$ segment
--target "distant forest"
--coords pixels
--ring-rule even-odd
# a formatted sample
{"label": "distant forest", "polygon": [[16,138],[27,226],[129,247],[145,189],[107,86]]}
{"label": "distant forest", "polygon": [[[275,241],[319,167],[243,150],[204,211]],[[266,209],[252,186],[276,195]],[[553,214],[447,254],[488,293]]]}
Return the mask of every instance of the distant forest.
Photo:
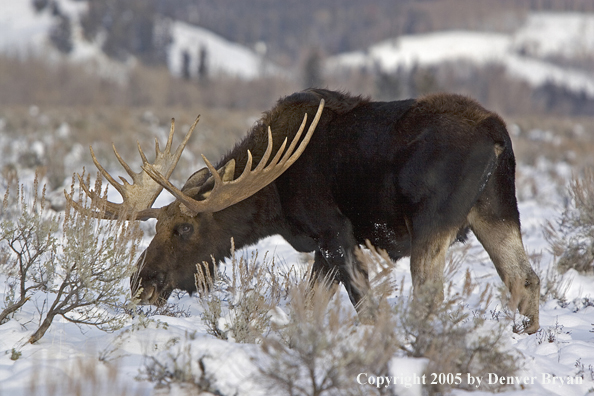
{"label": "distant forest", "polygon": [[[81,102],[80,86],[87,87],[94,81],[95,87],[85,103],[118,103],[136,106],[205,106],[235,108],[266,107],[288,92],[312,86],[335,87],[386,100],[420,96],[431,92],[448,91],[471,95],[487,106],[506,114],[544,114],[589,115],[594,114],[594,99],[584,92],[577,92],[558,86],[552,81],[537,87],[509,76],[501,65],[480,66],[458,62],[385,72],[371,68],[326,75],[322,66],[325,58],[338,53],[363,49],[383,40],[403,35],[453,29],[511,32],[519,29],[530,11],[565,11],[594,13],[594,0],[281,0],[89,0],[87,13],[80,18],[85,38],[102,43],[103,51],[115,60],[126,61],[133,57],[141,62],[129,74],[126,87],[106,81],[94,80],[84,73],[77,79],[71,66],[49,69],[43,59],[25,64],[16,59],[0,59],[0,69],[13,76],[4,80],[8,84],[0,95],[0,103],[27,103],[31,101],[70,104],[73,98]],[[171,20],[181,20],[210,30],[230,40],[265,53],[266,58],[290,71],[292,78],[263,78],[253,82],[209,75],[206,65],[193,85],[170,76],[165,66],[168,46],[171,42]],[[30,0],[39,12],[50,12],[58,18],[49,36],[56,48],[65,53],[72,50],[72,23],[55,0]],[[547,59],[559,65],[591,71],[592,58],[575,59]],[[32,80],[31,75],[55,76],[41,81]],[[190,81],[189,71],[181,76]]]}
{"label": "distant forest", "polygon": [[[527,12],[531,10],[594,12],[594,1],[589,0],[323,0],[177,0],[173,2],[166,0],[92,0],[82,22],[85,36],[90,39],[102,34],[104,51],[111,57],[122,60],[132,54],[148,65],[164,64],[166,51],[170,38],[167,21],[173,19],[184,21],[206,28],[230,40],[253,48],[265,44],[268,58],[287,67],[315,51],[325,56],[365,48],[379,41],[401,35],[449,29],[466,29],[496,31],[511,31],[521,24]],[[60,16],[60,22],[55,27],[51,37],[56,47],[65,52],[71,50],[69,24],[54,0],[30,0],[39,11],[50,6],[54,14]]]}
{"label": "distant forest", "polygon": [[385,39],[402,35],[449,29],[466,29],[496,31],[511,31],[520,25],[528,11],[535,10],[594,12],[594,2],[590,0],[374,0],[248,0],[177,0],[174,8],[167,8],[167,2],[162,0],[164,13],[177,19],[200,25],[236,42],[251,46],[258,42],[264,42],[267,46],[272,59],[282,64],[284,60],[294,60],[313,48],[327,55],[361,49]]}

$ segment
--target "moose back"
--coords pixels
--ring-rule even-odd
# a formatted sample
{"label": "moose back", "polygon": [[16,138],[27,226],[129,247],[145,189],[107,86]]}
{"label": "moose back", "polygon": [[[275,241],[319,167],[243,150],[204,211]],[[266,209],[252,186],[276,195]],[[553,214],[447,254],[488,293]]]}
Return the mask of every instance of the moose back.
{"label": "moose back", "polygon": [[[359,304],[369,289],[366,273],[354,252],[367,241],[379,248],[385,249],[393,260],[409,255],[415,296],[428,285],[438,289],[436,299],[443,298],[443,271],[448,247],[471,230],[488,253],[520,312],[529,318],[525,332],[532,333],[539,329],[539,279],[531,267],[523,246],[515,190],[515,160],[510,139],[502,119],[470,99],[459,95],[437,94],[414,100],[375,102],[365,98],[322,89],[310,89],[283,98],[259,120],[243,140],[214,166],[204,157],[207,166],[192,174],[180,190],[167,181],[195,126],[196,121],[177,150],[172,153],[173,122],[167,146],[161,152],[157,143],[157,158],[151,165],[142,152],[143,170],[136,174],[116,155],[132,178],[132,185],[115,181],[92,156],[95,164],[123,196],[123,205],[104,201],[105,211],[94,215],[112,219],[121,216],[140,220],[157,217],[156,235],[139,260],[137,276],[133,277],[132,288],[142,287],[141,300],[153,304],[166,300],[174,288],[196,291],[194,275],[199,264],[213,274],[215,264],[230,254],[232,237],[237,249],[271,235],[279,234],[299,252],[315,252],[312,279],[329,276],[344,285],[352,302],[363,316],[364,304]],[[150,208],[163,187],[171,192],[177,200],[162,208]],[[95,201],[102,198],[81,181],[84,189]],[[317,114],[311,121],[306,115]]]}

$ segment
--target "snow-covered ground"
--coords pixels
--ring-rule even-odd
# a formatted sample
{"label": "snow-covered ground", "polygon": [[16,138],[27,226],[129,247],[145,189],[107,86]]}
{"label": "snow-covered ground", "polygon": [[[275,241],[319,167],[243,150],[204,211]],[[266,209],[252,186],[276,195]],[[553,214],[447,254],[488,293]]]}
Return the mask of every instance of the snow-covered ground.
{"label": "snow-covered ground", "polygon": [[[202,309],[196,297],[185,296],[169,299],[190,314],[186,317],[157,316],[146,327],[131,318],[124,328],[114,333],[106,333],[92,327],[75,325],[58,317],[46,335],[35,346],[26,343],[40,320],[39,309],[47,296],[39,291],[11,320],[0,326],[0,393],[9,395],[52,394],[50,383],[84,382],[83,389],[94,387],[97,394],[120,394],[124,388],[131,394],[153,394],[155,385],[137,377],[150,356],[162,356],[168,353],[174,338],[181,345],[191,345],[193,357],[210,355],[205,364],[207,373],[214,379],[219,390],[226,395],[245,395],[266,394],[256,375],[257,367],[252,359],[261,355],[259,345],[239,344],[218,340],[208,335],[200,316]],[[408,66],[415,62],[428,64],[456,59],[464,59],[476,62],[501,62],[510,71],[538,85],[548,78],[594,95],[594,81],[587,73],[563,69],[544,60],[546,56],[593,53],[592,15],[538,15],[529,18],[527,24],[513,36],[470,32],[454,32],[404,37],[378,44],[363,52],[342,55],[331,60],[333,67],[379,66],[389,70],[399,65]],[[534,335],[516,335],[508,328],[504,334],[505,344],[522,356],[519,377],[528,377],[528,384],[508,389],[505,395],[584,395],[594,388],[594,307],[587,301],[594,302],[594,283],[591,278],[569,270],[563,277],[568,305],[551,300],[541,305],[540,320],[542,331]],[[542,162],[536,167],[522,166],[520,157],[518,188],[523,190],[525,179],[532,178],[539,186],[539,196],[522,191],[520,205],[525,245],[529,253],[540,254],[542,259],[533,263],[543,276],[554,263],[543,234],[543,225],[560,215],[564,199],[551,175],[571,176],[567,165]],[[0,0],[0,50],[8,51],[45,45],[45,33],[52,22],[47,14],[35,15],[25,0]],[[466,270],[481,284],[492,283],[496,289],[502,283],[487,255],[475,239],[471,239],[469,253],[461,268],[454,276],[455,291],[461,288]],[[202,36],[205,43],[227,44],[223,40],[193,27],[176,23],[173,30],[177,32],[173,49],[198,51]],[[242,66],[228,71],[250,76],[263,65],[258,57],[250,58],[250,50],[240,50],[233,45],[225,50],[231,55],[220,58],[221,65]],[[271,254],[287,265],[301,263],[301,257],[280,237],[271,237],[248,249]],[[392,375],[420,375],[425,367],[423,361],[397,357],[392,360]],[[406,287],[411,284],[407,258],[396,264],[393,275],[398,281],[404,277]],[[73,53],[91,57],[96,49],[79,41]],[[80,3],[69,0],[59,0],[66,12],[80,10]],[[414,387],[398,389],[399,394],[418,395],[421,389]],[[5,298],[5,277],[0,274],[0,300]],[[32,184],[31,173],[21,172],[21,183]],[[3,133],[0,119],[0,146],[11,144]],[[174,70],[181,56],[180,52],[171,58]],[[584,381],[579,384],[567,384],[567,379],[577,380],[577,376]],[[97,380],[95,386],[83,380],[94,376]],[[499,310],[498,302],[494,301],[487,309]],[[348,299],[342,289],[337,298]],[[117,369],[117,375],[110,374],[110,367]],[[353,387],[359,386],[353,377]]]}
{"label": "snow-covered ground", "polygon": [[[155,316],[152,322],[141,324],[138,319],[129,319],[121,330],[109,334],[89,326],[78,326],[57,316],[47,334],[33,346],[26,341],[36,329],[40,319],[39,311],[48,296],[39,291],[12,319],[0,326],[0,393],[13,395],[52,394],[52,383],[70,384],[80,382],[83,389],[92,389],[98,394],[118,394],[124,389],[130,394],[162,394],[141,373],[153,355],[164,361],[174,351],[189,347],[186,357],[192,357],[195,365],[199,358],[205,356],[206,371],[217,389],[225,395],[268,395],[258,376],[258,362],[262,355],[260,346],[252,344],[240,344],[216,339],[208,334],[201,317],[203,310],[198,298],[185,295],[171,297],[169,301],[188,314],[180,317]],[[510,324],[503,333],[504,344],[520,356],[520,370],[517,375],[523,382],[521,386],[509,387],[503,395],[584,395],[594,387],[594,283],[591,278],[569,270],[560,281],[566,285],[566,305],[552,299],[541,305],[540,316],[541,331],[533,335],[520,335],[513,333]],[[525,246],[530,255],[541,256],[532,263],[544,279],[547,269],[553,268],[554,262],[543,234],[544,223],[558,219],[565,201],[563,189],[558,186],[558,179],[571,177],[571,169],[566,163],[554,164],[542,158],[535,166],[520,165],[518,175],[518,191]],[[495,290],[502,284],[486,253],[475,239],[471,238],[467,255],[460,269],[453,275],[454,293],[461,291],[467,269],[478,284],[492,284]],[[281,237],[273,236],[245,250],[245,254],[257,249],[261,258],[266,251],[278,264],[303,266],[302,259]],[[391,376],[422,376],[426,361],[396,356],[391,363]],[[392,275],[399,285],[404,278],[404,288],[396,294],[407,296],[411,284],[408,258],[397,263]],[[393,388],[398,394],[420,395],[420,386],[406,388],[397,386]],[[20,170],[21,182],[31,185],[32,171]],[[486,308],[486,312],[502,310],[496,297]],[[0,299],[5,300],[5,276],[0,275]],[[526,187],[533,180],[540,186],[536,196]],[[336,298],[348,301],[345,290],[341,289]],[[479,288],[470,296],[469,301],[478,301]],[[168,203],[169,197],[162,196],[156,206]],[[498,326],[500,322],[490,319],[486,326]],[[476,394],[488,393],[480,385]],[[57,394],[67,394],[73,391],[61,389]],[[147,245],[151,237],[145,237],[143,244]],[[174,384],[172,394],[180,391]],[[466,382],[469,373],[461,373]],[[20,144],[14,142],[15,154]],[[360,386],[353,377],[353,387]],[[459,390],[453,393],[462,394],[466,392]],[[12,144],[3,139],[3,144]]]}

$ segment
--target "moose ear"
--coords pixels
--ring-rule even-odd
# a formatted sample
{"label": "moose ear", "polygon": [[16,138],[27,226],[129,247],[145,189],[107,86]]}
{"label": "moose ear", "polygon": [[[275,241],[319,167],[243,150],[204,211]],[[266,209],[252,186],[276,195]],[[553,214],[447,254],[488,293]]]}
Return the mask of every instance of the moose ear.
{"label": "moose ear", "polygon": [[[182,188],[182,191],[188,191],[195,188],[202,189],[201,187],[214,186],[214,181],[211,176],[208,168],[204,167],[196,172],[190,176]],[[232,181],[234,176],[235,168],[235,160],[231,158],[231,160],[224,165],[224,166],[217,170],[218,173],[224,182]]]}
{"label": "moose ear", "polygon": [[[210,195],[215,184],[214,178],[211,175],[209,178],[210,173],[207,168],[203,168],[190,177],[182,189],[187,195],[196,196],[196,199],[200,200],[204,200]],[[223,182],[228,182],[233,180],[235,171],[235,160],[231,159],[222,167],[217,170],[217,171]]]}
{"label": "moose ear", "polygon": [[[236,160],[232,159],[226,163],[223,167],[218,169],[217,172],[221,178],[223,182],[227,182],[232,181],[234,176],[235,170],[235,161]],[[202,199],[206,199],[211,193],[214,186],[214,179],[212,176],[203,184],[203,190],[205,189],[207,190],[200,194]]]}
{"label": "moose ear", "polygon": [[207,167],[205,167],[195,172],[195,173],[190,176],[182,188],[182,192],[193,188],[202,186],[207,179],[210,173]]}
{"label": "moose ear", "polygon": [[221,177],[222,181],[225,182],[229,182],[233,180],[235,172],[235,159],[232,159],[226,163],[223,167],[218,170],[217,171]]}

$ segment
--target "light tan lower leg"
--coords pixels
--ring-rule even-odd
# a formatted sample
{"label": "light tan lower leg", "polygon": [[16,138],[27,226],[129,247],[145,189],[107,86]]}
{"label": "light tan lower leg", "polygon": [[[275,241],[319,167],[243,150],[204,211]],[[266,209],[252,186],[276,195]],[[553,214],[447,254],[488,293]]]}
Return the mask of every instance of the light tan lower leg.
{"label": "light tan lower leg", "polygon": [[527,316],[530,322],[525,331],[531,334],[539,329],[539,312],[540,280],[532,268],[523,246],[522,239],[519,226],[513,222],[501,220],[487,221],[481,218],[474,208],[468,217],[473,231],[491,258],[501,278],[511,292],[511,303],[514,308],[518,308],[520,313]]}
{"label": "light tan lower leg", "polygon": [[413,282],[413,290],[415,298],[418,298],[420,293],[427,291],[435,294],[434,298],[436,302],[442,302],[444,297],[443,284],[444,269],[447,251],[452,242],[455,235],[451,233],[445,233],[441,235],[428,238],[424,241],[413,241],[413,245],[411,253],[411,274]]}

